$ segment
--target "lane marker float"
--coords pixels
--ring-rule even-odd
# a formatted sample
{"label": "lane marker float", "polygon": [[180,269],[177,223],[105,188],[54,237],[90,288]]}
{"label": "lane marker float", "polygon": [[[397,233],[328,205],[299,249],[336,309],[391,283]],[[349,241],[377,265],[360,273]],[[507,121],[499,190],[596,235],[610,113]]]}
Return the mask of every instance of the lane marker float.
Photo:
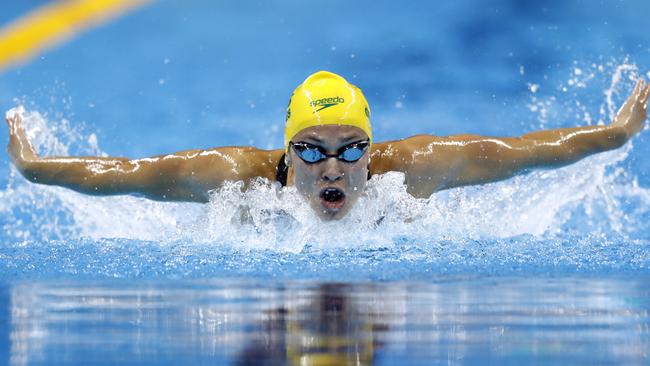
{"label": "lane marker float", "polygon": [[108,21],[130,10],[141,6],[153,0],[63,0],[51,3],[38,8],[0,29],[0,71],[27,61],[43,50],[50,48],[72,37],[81,31]]}

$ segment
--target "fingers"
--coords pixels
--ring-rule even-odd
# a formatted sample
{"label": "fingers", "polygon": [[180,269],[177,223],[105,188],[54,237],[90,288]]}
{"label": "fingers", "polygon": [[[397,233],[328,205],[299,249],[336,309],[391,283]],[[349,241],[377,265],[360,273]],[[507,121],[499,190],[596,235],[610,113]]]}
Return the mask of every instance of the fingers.
{"label": "fingers", "polygon": [[633,110],[638,108],[639,105],[644,112],[647,110],[647,105],[648,97],[650,93],[650,85],[645,83],[642,77],[637,83],[637,87],[635,87],[635,94]]}
{"label": "fingers", "polygon": [[22,128],[21,121],[22,123],[22,118],[20,114],[18,112],[14,112],[13,116],[7,117],[5,118],[7,123],[9,127],[10,133],[13,134],[17,133],[18,130]]}
{"label": "fingers", "polygon": [[13,126],[15,129],[20,128],[22,128],[22,119],[19,113],[15,112],[17,113],[14,113],[13,122]]}
{"label": "fingers", "polygon": [[642,104],[644,110],[647,109],[648,98],[650,94],[650,85],[646,85],[646,86],[642,92],[640,99],[640,101]]}
{"label": "fingers", "polygon": [[646,89],[647,87],[647,85],[644,79],[642,78],[640,78],[638,82],[639,84],[639,95],[643,93]]}
{"label": "fingers", "polygon": [[13,120],[15,116],[14,114],[14,117],[6,116],[5,118],[6,122],[10,128],[11,129],[13,124]]}
{"label": "fingers", "polygon": [[16,125],[15,116],[13,117],[7,117],[6,120],[7,124],[9,128],[9,132],[10,136],[14,136],[16,133]]}
{"label": "fingers", "polygon": [[639,78],[636,83],[632,93],[633,96],[638,96],[641,90],[644,83],[644,82],[643,78]]}
{"label": "fingers", "polygon": [[639,100],[641,92],[645,89],[643,88],[644,82],[643,78],[639,78],[636,83],[630,95],[618,111],[617,115],[622,116],[630,113],[634,107],[635,103]]}
{"label": "fingers", "polygon": [[633,95],[634,95],[634,100],[636,103],[643,102],[643,96],[646,92],[647,86],[644,79],[640,77],[638,81],[637,81]]}

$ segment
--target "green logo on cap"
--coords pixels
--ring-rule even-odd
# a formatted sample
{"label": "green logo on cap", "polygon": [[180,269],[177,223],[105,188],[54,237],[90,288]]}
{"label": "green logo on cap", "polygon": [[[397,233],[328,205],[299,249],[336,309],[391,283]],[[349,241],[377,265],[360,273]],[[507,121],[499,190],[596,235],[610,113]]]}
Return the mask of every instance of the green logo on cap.
{"label": "green logo on cap", "polygon": [[310,106],[314,107],[320,107],[314,111],[314,113],[333,106],[337,105],[341,103],[344,103],[344,98],[337,96],[336,97],[332,97],[324,98],[310,102]]}

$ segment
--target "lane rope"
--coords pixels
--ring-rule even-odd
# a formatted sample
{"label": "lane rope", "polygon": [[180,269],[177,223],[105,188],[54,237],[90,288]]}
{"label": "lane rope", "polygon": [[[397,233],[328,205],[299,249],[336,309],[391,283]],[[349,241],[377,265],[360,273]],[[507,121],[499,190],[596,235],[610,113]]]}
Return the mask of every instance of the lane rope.
{"label": "lane rope", "polygon": [[108,21],[130,10],[134,9],[152,1],[153,0],[64,0],[53,2],[38,8],[0,29],[0,71],[27,61],[46,49],[51,48],[77,34],[81,31]]}

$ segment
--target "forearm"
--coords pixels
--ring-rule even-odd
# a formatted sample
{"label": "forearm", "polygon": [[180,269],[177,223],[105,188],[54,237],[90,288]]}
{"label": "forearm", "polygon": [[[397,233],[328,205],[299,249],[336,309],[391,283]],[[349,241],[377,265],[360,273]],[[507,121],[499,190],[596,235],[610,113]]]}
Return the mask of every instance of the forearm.
{"label": "forearm", "polygon": [[49,158],[36,158],[24,161],[17,166],[23,175],[29,180],[35,183],[63,186],[84,193],[98,195],[121,194],[132,193],[138,190],[133,180],[133,174],[136,169],[128,159],[124,158],[80,157],[51,157]]}
{"label": "forearm", "polygon": [[555,167],[570,164],[595,153],[603,152],[621,147],[629,138],[627,131],[621,127],[609,125],[605,126],[591,126],[540,131],[521,136],[519,144],[515,143],[513,148],[523,150],[520,154],[522,158],[522,169],[533,168]]}
{"label": "forearm", "polygon": [[[548,130],[530,133],[517,138],[495,138],[467,135],[452,137],[449,143],[450,147],[447,155],[450,162],[449,170],[456,173],[449,174],[441,184],[441,188],[449,188],[459,186],[492,182],[506,179],[531,169],[555,168],[567,165],[593,154],[610,150],[620,147],[628,140],[628,134],[622,127],[610,126],[593,126]],[[453,153],[460,150],[460,154]]]}
{"label": "forearm", "polygon": [[637,133],[642,130],[647,118],[647,105],[650,86],[645,85],[643,80],[639,78],[633,91],[610,124],[605,126],[592,126],[541,131],[522,136],[522,140],[532,146],[535,153],[531,154],[530,167],[539,167],[564,165],[574,162],[592,154],[610,150],[620,147]]}

